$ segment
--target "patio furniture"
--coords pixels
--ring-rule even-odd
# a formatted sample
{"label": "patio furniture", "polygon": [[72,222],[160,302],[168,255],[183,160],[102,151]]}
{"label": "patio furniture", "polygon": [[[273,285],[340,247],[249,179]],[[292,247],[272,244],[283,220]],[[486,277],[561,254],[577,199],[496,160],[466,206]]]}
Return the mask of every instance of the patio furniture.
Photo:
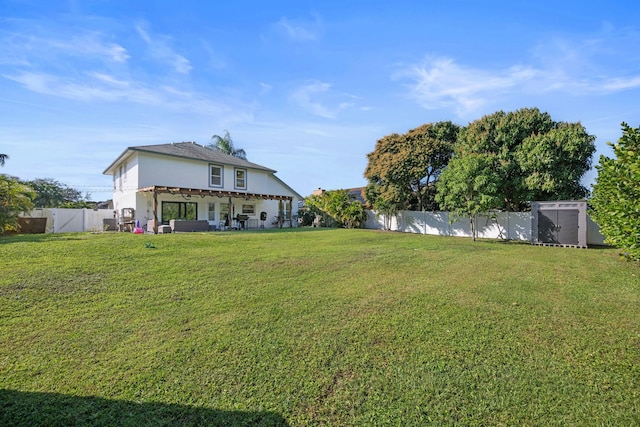
{"label": "patio furniture", "polygon": [[171,227],[168,225],[159,225],[158,228],[158,234],[167,234],[172,232]]}
{"label": "patio furniture", "polygon": [[123,231],[127,231],[132,232],[135,226],[135,208],[122,208],[119,213],[118,218],[118,231],[122,232]]}
{"label": "patio furniture", "polygon": [[172,232],[198,232],[209,231],[209,224],[207,220],[170,220],[169,223]]}
{"label": "patio furniture", "polygon": [[233,228],[240,230],[241,229],[246,229],[247,222],[250,216],[241,214],[237,214],[235,220],[237,225]]}

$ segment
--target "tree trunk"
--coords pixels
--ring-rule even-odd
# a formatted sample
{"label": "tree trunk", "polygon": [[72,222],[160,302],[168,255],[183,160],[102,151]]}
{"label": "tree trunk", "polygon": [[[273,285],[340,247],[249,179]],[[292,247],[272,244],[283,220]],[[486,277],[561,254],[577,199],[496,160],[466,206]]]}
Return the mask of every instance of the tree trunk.
{"label": "tree trunk", "polygon": [[475,215],[472,215],[469,217],[470,221],[470,229],[472,235],[472,239],[475,243],[476,239],[476,232]]}

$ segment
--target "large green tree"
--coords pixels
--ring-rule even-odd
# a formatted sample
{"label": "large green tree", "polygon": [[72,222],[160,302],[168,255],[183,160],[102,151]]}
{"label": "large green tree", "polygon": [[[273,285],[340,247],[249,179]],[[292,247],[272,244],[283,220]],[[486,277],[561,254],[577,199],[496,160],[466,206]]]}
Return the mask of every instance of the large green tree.
{"label": "large green tree", "polygon": [[40,208],[76,207],[80,207],[83,200],[82,192],[50,178],[41,178],[29,181],[23,183],[33,189],[35,193],[34,203],[35,207]]}
{"label": "large green tree", "polygon": [[367,201],[377,210],[384,209],[391,211],[399,209],[410,209],[414,210],[437,209],[435,201],[435,185],[441,172],[451,157],[459,129],[457,125],[449,121],[425,124],[417,128],[409,130],[406,134],[395,134],[388,135],[377,141],[374,151],[367,155],[368,163],[364,174],[369,183],[366,192]]}
{"label": "large green tree", "polygon": [[20,214],[28,212],[33,209],[33,204],[32,200],[35,195],[31,188],[21,182],[17,179],[0,173],[0,234],[12,230],[18,230],[18,225],[17,221]]}
{"label": "large green tree", "polygon": [[623,134],[616,144],[609,143],[613,148],[615,159],[602,155],[596,168],[598,173],[590,202],[591,216],[599,226],[608,243],[623,250],[623,254],[630,259],[640,260],[640,128],[631,128],[626,123],[622,123]]}
{"label": "large green tree", "polygon": [[469,124],[460,134],[458,142],[466,153],[488,154],[492,157],[494,170],[499,179],[497,195],[500,201],[494,208],[512,211],[527,210],[529,201],[582,198],[587,196],[587,191],[580,183],[581,178],[591,165],[591,159],[595,149],[594,143],[595,137],[588,134],[580,123],[555,122],[549,115],[536,108],[527,108],[507,113],[500,111],[483,117]]}
{"label": "large green tree", "polygon": [[525,139],[517,151],[517,161],[525,178],[523,186],[528,194],[529,200],[566,200],[581,199],[588,195],[588,191],[580,182],[585,172],[589,170],[592,164],[592,156],[595,150],[594,143],[595,137],[588,134],[583,126],[578,123],[561,123],[557,124],[545,134],[535,134]]}
{"label": "large green tree", "polygon": [[224,136],[214,135],[212,137],[212,143],[207,147],[217,149],[221,151],[226,154],[246,160],[246,153],[244,149],[238,148],[235,147],[232,139],[228,131],[226,129],[224,132]]}

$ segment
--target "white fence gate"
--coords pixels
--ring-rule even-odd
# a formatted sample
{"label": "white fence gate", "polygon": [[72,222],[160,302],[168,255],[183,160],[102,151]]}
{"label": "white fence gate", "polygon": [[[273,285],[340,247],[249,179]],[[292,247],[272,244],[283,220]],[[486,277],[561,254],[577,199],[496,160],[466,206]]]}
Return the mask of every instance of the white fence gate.
{"label": "white fence gate", "polygon": [[110,218],[114,218],[114,211],[109,209],[102,209],[98,210],[88,209],[74,209],[52,208],[42,208],[31,211],[29,216],[33,218],[47,218],[46,231],[48,233],[80,232],[91,231],[103,231],[103,219]]}

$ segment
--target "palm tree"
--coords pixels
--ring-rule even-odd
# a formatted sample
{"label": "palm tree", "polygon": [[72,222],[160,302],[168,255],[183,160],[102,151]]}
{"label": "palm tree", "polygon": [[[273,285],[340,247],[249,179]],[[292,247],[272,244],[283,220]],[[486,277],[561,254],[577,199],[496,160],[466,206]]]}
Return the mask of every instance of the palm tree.
{"label": "palm tree", "polygon": [[9,155],[5,154],[0,154],[0,166],[4,167],[6,159],[9,159]]}
{"label": "palm tree", "polygon": [[236,149],[234,145],[231,137],[228,131],[226,129],[223,137],[216,135],[212,135],[212,143],[207,146],[210,148],[214,148],[219,150],[226,154],[239,158],[246,160],[246,154],[245,150],[240,148]]}

